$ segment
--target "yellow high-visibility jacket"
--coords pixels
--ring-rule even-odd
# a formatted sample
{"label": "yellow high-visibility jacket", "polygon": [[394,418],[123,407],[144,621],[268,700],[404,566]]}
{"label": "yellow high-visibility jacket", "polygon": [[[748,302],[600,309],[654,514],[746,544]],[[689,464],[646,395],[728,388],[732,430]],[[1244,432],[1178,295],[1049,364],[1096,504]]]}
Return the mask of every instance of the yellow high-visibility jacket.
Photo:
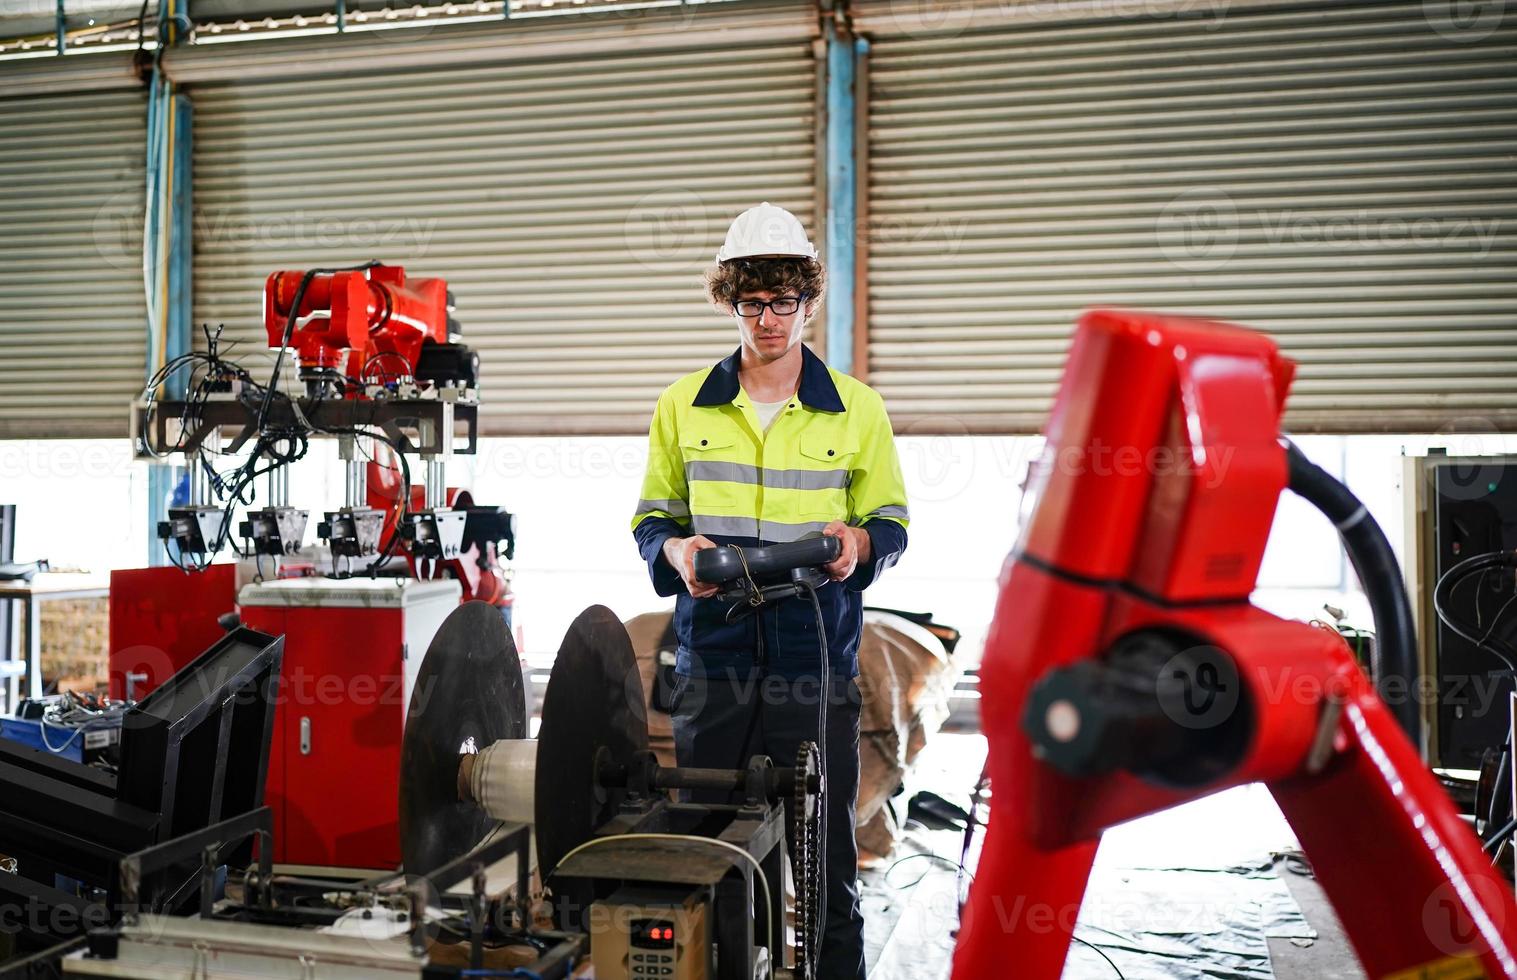
{"label": "yellow high-visibility jacket", "polygon": [[827,524],[838,519],[868,532],[873,556],[845,580],[818,589],[833,675],[854,677],[862,614],[862,591],[898,560],[907,543],[907,500],[891,426],[880,395],[865,384],[829,368],[807,347],[797,393],[764,432],[738,377],[740,350],[716,365],[678,379],[661,394],[650,425],[648,464],[632,528],[658,594],[676,596],[677,672],[697,676],[749,675],[766,672],[790,677],[813,676],[820,671],[814,611],[806,600],[792,599],[732,625],[725,621],[727,606],[716,598],[693,600],[661,551],[668,537],[701,534],[719,544],[755,545],[787,542],[819,535]]}

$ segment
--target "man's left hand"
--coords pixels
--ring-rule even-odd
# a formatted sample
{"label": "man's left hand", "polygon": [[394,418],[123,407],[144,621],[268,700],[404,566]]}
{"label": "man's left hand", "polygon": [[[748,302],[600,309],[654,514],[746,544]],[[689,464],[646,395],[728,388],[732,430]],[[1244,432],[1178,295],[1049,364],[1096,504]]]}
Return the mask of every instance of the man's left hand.
{"label": "man's left hand", "polygon": [[841,581],[849,577],[860,562],[867,563],[872,558],[872,545],[868,533],[861,528],[853,527],[841,521],[833,521],[824,528],[822,534],[840,539],[841,545],[841,553],[837,559],[823,567],[832,581]]}

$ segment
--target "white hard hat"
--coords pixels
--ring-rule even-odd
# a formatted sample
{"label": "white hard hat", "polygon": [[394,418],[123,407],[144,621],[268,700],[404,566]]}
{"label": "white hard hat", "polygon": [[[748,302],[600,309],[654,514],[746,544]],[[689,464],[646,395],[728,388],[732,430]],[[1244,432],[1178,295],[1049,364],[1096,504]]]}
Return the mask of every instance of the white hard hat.
{"label": "white hard hat", "polygon": [[817,255],[815,246],[809,241],[799,220],[787,210],[765,202],[741,213],[731,224],[724,243],[717,253],[716,260],[722,262],[738,258],[761,257],[799,257],[815,259]]}

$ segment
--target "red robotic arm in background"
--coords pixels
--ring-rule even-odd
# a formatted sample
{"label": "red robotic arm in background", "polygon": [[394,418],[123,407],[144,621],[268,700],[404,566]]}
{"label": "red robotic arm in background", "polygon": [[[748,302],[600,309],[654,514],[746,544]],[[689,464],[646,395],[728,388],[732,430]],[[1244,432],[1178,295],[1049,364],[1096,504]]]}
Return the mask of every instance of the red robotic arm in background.
{"label": "red robotic arm in background", "polygon": [[[1266,337],[1239,327],[1152,315],[1097,311],[1081,320],[1047,430],[1047,445],[1027,490],[1035,503],[1001,578],[1000,595],[980,671],[994,807],[956,950],[953,975],[960,980],[1012,975],[1027,980],[1058,980],[1101,833],[1111,826],[1233,785],[1266,782],[1298,836],[1371,978],[1517,978],[1517,902],[1404,731],[1416,710],[1404,700],[1389,709],[1337,633],[1271,615],[1249,604],[1280,491],[1311,466],[1281,442],[1278,425],[1294,368]],[[1373,523],[1360,507],[1334,517],[1342,534]]]}
{"label": "red robotic arm in background", "polygon": [[360,386],[370,376],[414,375],[424,343],[429,340],[439,344],[447,342],[447,284],[442,278],[407,278],[401,267],[376,265],[366,269],[312,275],[299,302],[299,310],[287,343],[284,336],[305,272],[283,271],[270,274],[265,286],[264,321],[270,347],[290,346],[297,350],[302,378],[325,377]]}

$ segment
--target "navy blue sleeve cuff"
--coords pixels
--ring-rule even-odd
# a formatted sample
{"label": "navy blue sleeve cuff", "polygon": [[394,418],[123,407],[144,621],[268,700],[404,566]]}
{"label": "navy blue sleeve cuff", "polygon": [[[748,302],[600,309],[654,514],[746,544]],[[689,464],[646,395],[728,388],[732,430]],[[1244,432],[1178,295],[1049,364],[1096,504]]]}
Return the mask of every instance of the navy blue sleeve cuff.
{"label": "navy blue sleeve cuff", "polygon": [[640,553],[648,565],[650,577],[656,593],[661,596],[675,596],[686,592],[682,579],[663,556],[663,546],[667,538],[686,535],[686,529],[677,521],[671,518],[649,517],[639,523],[633,531]]}
{"label": "navy blue sleeve cuff", "polygon": [[875,519],[864,524],[863,528],[870,537],[872,554],[869,562],[859,564],[851,575],[842,582],[846,590],[856,592],[862,592],[877,581],[880,575],[895,564],[906,548],[908,539],[906,528],[891,519]]}

